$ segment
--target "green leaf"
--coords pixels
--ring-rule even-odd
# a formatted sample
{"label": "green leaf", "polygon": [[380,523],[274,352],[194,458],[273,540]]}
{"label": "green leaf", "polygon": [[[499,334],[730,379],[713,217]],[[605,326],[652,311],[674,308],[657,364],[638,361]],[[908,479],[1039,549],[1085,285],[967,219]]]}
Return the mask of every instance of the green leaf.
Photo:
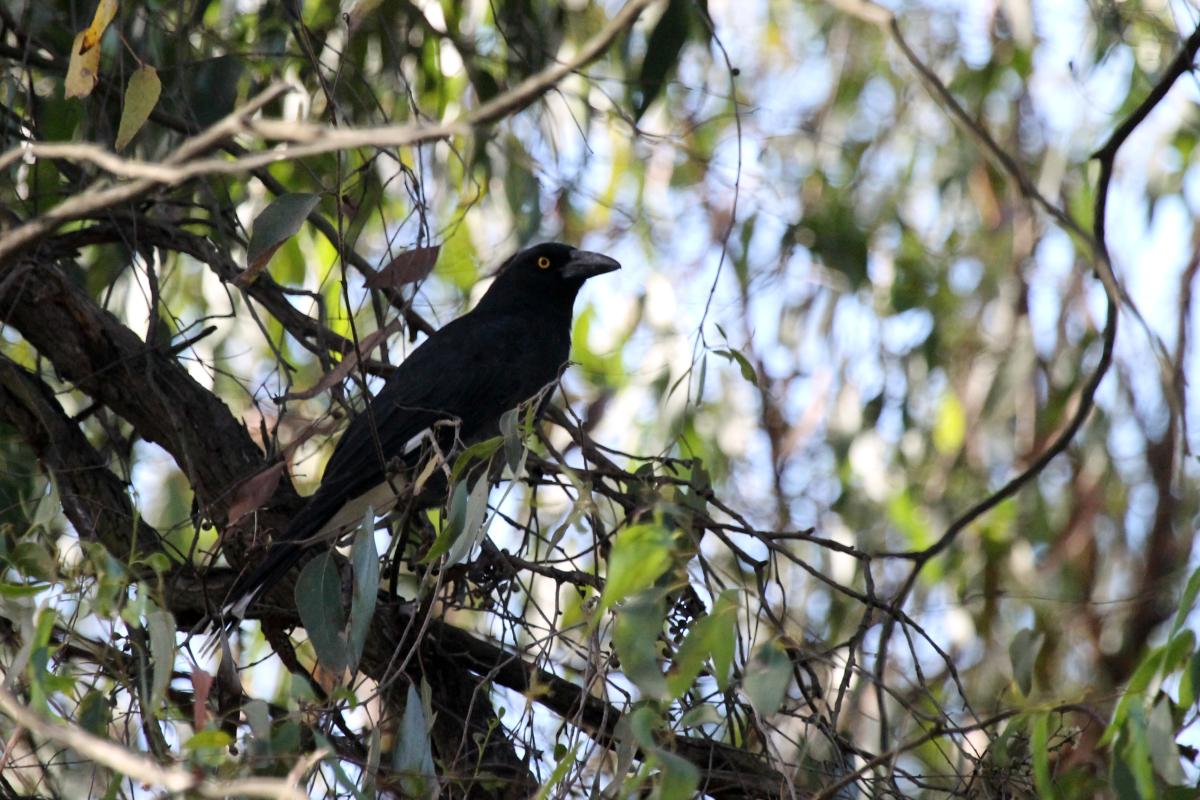
{"label": "green leaf", "polygon": [[111,720],[111,706],[106,694],[95,689],[87,693],[81,701],[76,711],[76,718],[83,729],[97,736],[108,737],[108,726]]}
{"label": "green leaf", "polygon": [[460,482],[455,486],[450,498],[449,509],[444,515],[442,525],[429,550],[421,560],[421,564],[431,564],[447,552],[464,530],[468,501],[468,494],[466,482]]}
{"label": "green leaf", "polygon": [[270,749],[272,754],[276,756],[296,754],[300,751],[302,736],[300,726],[294,721],[287,719],[275,727],[270,739]]}
{"label": "green leaf", "polygon": [[12,599],[18,599],[31,597],[49,588],[52,584],[46,583],[20,584],[5,582],[0,583],[0,597]]}
{"label": "green leaf", "polygon": [[29,577],[39,580],[54,579],[57,569],[57,563],[55,558],[40,540],[27,540],[18,542],[13,549],[11,559],[12,563],[23,576]]}
{"label": "green leaf", "polygon": [[728,349],[721,349],[713,351],[715,355],[721,356],[738,365],[742,376],[745,380],[757,386],[758,384],[758,376],[754,367],[750,362],[747,357],[737,350],[730,348]]}
{"label": "green leaf", "polygon": [[942,455],[952,455],[960,450],[965,439],[966,429],[966,421],[965,412],[957,395],[951,390],[947,390],[943,395],[936,416],[932,433],[932,439],[935,447]]}
{"label": "green leaf", "polygon": [[1172,637],[1181,629],[1196,603],[1197,596],[1200,592],[1200,567],[1192,573],[1180,598],[1178,608],[1171,627],[1170,636]]}
{"label": "green leaf", "polygon": [[660,762],[662,772],[659,781],[657,796],[660,800],[690,800],[696,796],[700,776],[698,768],[690,762],[668,751],[660,749],[654,757]]}
{"label": "green leaf", "polygon": [[[736,590],[726,590],[720,597],[712,613],[695,621],[681,645],[676,651],[667,679],[671,697],[677,698],[683,695],[691,686],[703,668],[706,658],[713,657],[715,676],[722,690],[728,678],[728,671],[732,661],[735,638]],[[731,594],[733,599],[731,608],[729,600]]]}
{"label": "green leaf", "polygon": [[141,128],[156,105],[161,93],[161,82],[154,67],[145,64],[133,72],[127,85],[118,132],[115,143],[115,149],[119,151],[125,148]]}
{"label": "green leaf", "polygon": [[567,774],[577,763],[577,754],[580,746],[578,743],[568,751],[559,755],[558,750],[562,745],[556,746],[556,755],[557,762],[548,780],[540,788],[535,800],[546,800],[554,789],[565,778]]}
{"label": "green leaf", "polygon": [[478,281],[478,254],[472,241],[469,228],[466,224],[459,223],[452,227],[442,245],[442,250],[435,266],[434,273],[449,282],[461,291],[467,292]]}
{"label": "green leaf", "polygon": [[1164,780],[1172,784],[1182,784],[1186,779],[1181,764],[1170,700],[1164,696],[1154,706],[1150,714],[1147,725],[1147,736],[1149,749],[1155,771]]}
{"label": "green leaf", "polygon": [[724,722],[725,718],[716,707],[710,704],[703,703],[688,710],[681,718],[678,724],[681,729],[686,729],[704,725],[717,724]]}
{"label": "green leaf", "polygon": [[1163,660],[1160,669],[1164,676],[1179,670],[1193,653],[1196,646],[1196,637],[1192,630],[1186,628],[1170,639],[1164,649]]}
{"label": "green leaf", "polygon": [[1147,653],[1132,676],[1114,710],[1112,719],[1098,743],[1098,746],[1105,746],[1111,743],[1121,728],[1132,709],[1141,707],[1145,700],[1145,694],[1151,682],[1158,673],[1165,653],[1165,648],[1158,647]]}
{"label": "green leaf", "polygon": [[392,759],[393,770],[402,773],[401,784],[405,791],[405,796],[418,797],[435,797],[438,791],[425,712],[421,700],[411,682],[408,687],[404,712]]}
{"label": "green leaf", "polygon": [[176,625],[173,617],[169,611],[160,609],[149,613],[147,617],[147,626],[151,654],[153,658],[153,667],[151,689],[151,709],[143,709],[150,713],[156,712],[164,701],[171,679],[174,667],[176,640],[175,642]]}
{"label": "green leaf", "polygon": [[1045,636],[1043,632],[1036,632],[1031,629],[1023,629],[1014,636],[1009,648],[1010,658],[1012,665],[1014,679],[1023,695],[1028,696],[1032,688],[1034,668],[1037,657],[1044,641]]}
{"label": "green leaf", "polygon": [[446,561],[448,566],[460,563],[465,559],[484,534],[485,528],[484,524],[490,488],[490,479],[486,473],[477,480],[468,497],[462,532],[455,540],[448,551]]}
{"label": "green leaf", "polygon": [[197,732],[185,742],[185,750],[219,749],[226,748],[233,743],[232,737],[227,733],[218,729],[208,729]]}
{"label": "green leaf", "polygon": [[606,575],[606,581],[597,611],[597,618],[611,606],[627,597],[650,587],[671,567],[674,558],[672,533],[662,526],[654,523],[641,523],[622,530],[616,536],[609,554]]}
{"label": "green leaf", "polygon": [[629,728],[634,738],[643,750],[650,755],[648,766],[660,768],[656,797],[683,800],[689,800],[695,796],[699,781],[699,771],[694,765],[660,746],[654,733],[655,723],[662,721],[649,706],[642,706],[627,717]]}
{"label": "green leaf", "polygon": [[691,707],[679,720],[679,728],[697,728],[706,724],[718,724],[725,721],[720,711],[716,710],[716,706],[705,703]]}
{"label": "green leaf", "polygon": [[519,408],[514,408],[504,413],[499,420],[499,426],[504,442],[506,464],[514,474],[518,471],[522,462],[525,448],[520,428]]}
{"label": "green leaf", "polygon": [[52,691],[50,684],[51,675],[48,668],[51,654],[56,648],[49,643],[58,618],[54,608],[43,608],[38,612],[36,625],[32,641],[27,669],[30,683],[30,706],[39,713],[44,714],[48,713],[48,698]]}
{"label": "green leaf", "polygon": [[241,707],[253,737],[263,742],[271,741],[271,724],[269,706],[264,700],[254,699],[247,702]]}
{"label": "green leaf", "polygon": [[769,642],[757,648],[746,666],[742,688],[758,715],[764,718],[774,713],[782,703],[788,686],[792,678],[792,664],[787,654],[777,642]]}
{"label": "green leaf", "polygon": [[242,283],[249,283],[265,266],[279,246],[297,233],[309,214],[317,205],[320,199],[318,195],[306,193],[281,194],[258,215],[254,221],[247,249],[247,270],[240,279]]}
{"label": "green leaf", "polygon": [[727,589],[718,596],[712,615],[718,622],[714,623],[715,630],[709,640],[714,668],[714,676],[720,689],[724,692],[728,687],[735,652],[737,631],[736,625],[739,608],[738,589]]}
{"label": "green leaf", "polygon": [[1050,800],[1055,800],[1059,797],[1053,782],[1049,762],[1049,713],[1042,713],[1034,717],[1030,735],[1030,749],[1033,761],[1035,785],[1038,791],[1038,796]]}
{"label": "green leaf", "polygon": [[456,459],[451,470],[451,482],[457,483],[459,479],[472,464],[485,461],[491,457],[506,441],[502,436],[496,436],[476,443],[462,451]]}
{"label": "green leaf", "polygon": [[349,649],[345,629],[346,620],[342,606],[341,589],[341,580],[332,555],[323,551],[305,565],[297,581],[295,589],[295,600],[300,617],[321,663],[332,673],[339,674],[348,666]]}
{"label": "green leaf", "polygon": [[1200,693],[1200,651],[1192,654],[1187,666],[1181,677],[1179,693],[1180,705],[1184,707],[1191,707],[1195,704]]}
{"label": "green leaf", "polygon": [[1139,796],[1143,798],[1157,798],[1152,758],[1147,730],[1147,722],[1140,705],[1130,708],[1129,723],[1124,729],[1125,746],[1117,749],[1122,750],[1136,786]]}
{"label": "green leaf", "polygon": [[240,58],[229,54],[188,63],[187,69],[178,71],[184,83],[184,88],[181,96],[187,98],[184,102],[188,117],[194,118],[200,127],[207,127],[233,111],[238,99],[239,81],[244,70],[244,64]]}
{"label": "green leaf", "polygon": [[1138,789],[1137,782],[1129,763],[1127,748],[1123,746],[1126,736],[1122,735],[1119,739],[1120,746],[1114,749],[1112,756],[1110,774],[1110,782],[1118,800],[1144,800]]}
{"label": "green leaf", "polygon": [[512,212],[517,240],[527,240],[536,234],[541,223],[540,203],[542,191],[537,177],[528,165],[534,163],[533,157],[528,153],[520,140],[510,136],[505,141],[507,154],[507,170],[502,184],[506,200]]}
{"label": "green leaf", "polygon": [[620,659],[621,669],[646,697],[657,700],[667,699],[670,693],[659,663],[659,638],[665,618],[665,608],[660,592],[646,592],[625,604],[617,614],[613,634],[613,643]]}
{"label": "green leaf", "polygon": [[638,121],[662,91],[669,75],[677,66],[680,54],[689,34],[689,10],[690,0],[671,0],[649,36],[638,80],[638,95],[634,108],[634,121]]}
{"label": "green leaf", "polygon": [[374,536],[374,509],[368,508],[354,540],[351,551],[354,582],[351,605],[349,638],[351,667],[356,667],[361,656],[376,605],[380,574],[380,562]]}

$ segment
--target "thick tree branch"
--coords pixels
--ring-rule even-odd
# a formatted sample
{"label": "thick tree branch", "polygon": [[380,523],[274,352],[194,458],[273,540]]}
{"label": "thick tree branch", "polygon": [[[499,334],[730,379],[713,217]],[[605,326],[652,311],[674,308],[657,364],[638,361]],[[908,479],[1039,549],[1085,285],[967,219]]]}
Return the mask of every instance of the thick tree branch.
{"label": "thick tree branch", "polygon": [[[80,230],[67,232],[46,240],[39,250],[55,257],[73,257],[79,248],[95,244],[129,240],[130,231],[136,231],[137,243],[187,254],[207,265],[224,283],[233,285],[263,306],[304,347],[318,356],[330,351],[345,355],[354,351],[354,343],[297,309],[285,296],[283,289],[269,274],[261,273],[244,287],[236,281],[243,272],[242,268],[206,238],[152,217],[115,212],[112,219]],[[372,364],[372,371],[380,372],[385,365]],[[417,328],[423,330],[429,326],[421,320],[424,327]]]}
{"label": "thick tree branch", "polygon": [[66,515],[81,537],[97,539],[115,556],[128,558],[136,552],[144,554],[159,551],[159,535],[133,510],[126,484],[109,469],[105,461],[55,399],[53,392],[41,379],[0,354],[0,416],[25,438],[39,460],[53,477]]}
{"label": "thick tree branch", "polygon": [[[430,618],[420,641],[415,641],[422,626],[413,617],[419,613],[415,605],[381,593],[360,669],[377,682],[396,681],[389,669],[394,667],[396,655],[417,646],[421,669],[469,670],[480,693],[488,694],[483,679],[524,695],[590,736],[600,747],[613,748],[623,714],[618,708],[572,682],[539,667],[517,654],[442,620]],[[785,777],[769,766],[763,756],[731,745],[699,737],[673,736],[661,743],[699,768],[705,793],[717,798],[784,797]],[[182,625],[190,624],[206,612],[204,592],[220,592],[222,585],[233,580],[231,575],[209,576],[205,586],[199,586],[191,575],[179,574],[167,598],[170,609]],[[272,624],[287,626],[300,625],[297,609],[260,602],[249,613],[269,615]]]}
{"label": "thick tree branch", "polygon": [[[14,326],[70,382],[129,421],[142,437],[161,446],[173,456],[193,487],[206,517],[223,525],[234,485],[264,468],[263,454],[222,401],[196,382],[175,359],[149,346],[74,284],[58,266],[49,263],[25,264],[9,270],[0,281],[0,322]],[[276,507],[293,507],[298,500],[289,481],[284,480],[276,494]]]}

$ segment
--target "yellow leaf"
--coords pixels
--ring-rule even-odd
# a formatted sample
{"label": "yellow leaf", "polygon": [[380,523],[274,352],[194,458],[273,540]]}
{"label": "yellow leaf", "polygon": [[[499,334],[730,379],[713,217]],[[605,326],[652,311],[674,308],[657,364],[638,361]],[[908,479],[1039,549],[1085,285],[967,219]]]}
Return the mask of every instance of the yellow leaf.
{"label": "yellow leaf", "polygon": [[98,80],[98,73],[100,57],[100,48],[93,47],[85,52],[81,52],[81,46],[86,32],[81,32],[76,35],[72,48],[70,60],[65,80],[65,97],[86,97],[92,92]]}
{"label": "yellow leaf", "polygon": [[966,417],[964,408],[956,395],[948,389],[944,395],[934,423],[932,435],[934,445],[938,451],[944,455],[951,455],[955,453],[962,447],[966,432]]}
{"label": "yellow leaf", "polygon": [[140,129],[155,106],[161,91],[161,83],[154,68],[148,65],[144,65],[133,73],[127,86],[115,147],[118,151],[123,149],[132,139]]}
{"label": "yellow leaf", "polygon": [[97,46],[107,27],[115,16],[118,8],[117,0],[99,0],[92,22],[82,34],[82,41],[77,39],[72,55],[76,53],[85,54]]}

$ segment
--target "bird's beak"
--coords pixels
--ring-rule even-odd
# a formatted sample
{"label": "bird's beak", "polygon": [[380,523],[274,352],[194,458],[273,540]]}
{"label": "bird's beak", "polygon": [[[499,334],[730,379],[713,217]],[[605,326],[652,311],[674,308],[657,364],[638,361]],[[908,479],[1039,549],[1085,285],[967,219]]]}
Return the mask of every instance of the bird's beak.
{"label": "bird's beak", "polygon": [[578,250],[572,250],[570,260],[561,268],[561,273],[564,278],[585,280],[591,277],[620,269],[620,264],[615,260],[607,256],[593,252]]}

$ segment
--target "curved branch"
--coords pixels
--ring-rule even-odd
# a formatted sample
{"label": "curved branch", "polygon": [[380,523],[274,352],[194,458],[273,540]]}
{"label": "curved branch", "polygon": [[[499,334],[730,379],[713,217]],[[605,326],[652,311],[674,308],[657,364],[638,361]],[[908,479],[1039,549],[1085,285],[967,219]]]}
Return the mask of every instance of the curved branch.
{"label": "curved branch", "polygon": [[[264,455],[223,401],[195,381],[170,354],[151,347],[88,296],[57,265],[43,262],[9,270],[0,281],[0,323],[13,325],[35,349],[50,360],[63,378],[128,420],[142,437],[167,449],[186,475],[206,516],[219,524],[224,522],[235,484],[264,468]],[[276,493],[273,507],[283,511],[298,500],[290,481],[284,479]]]}
{"label": "curved branch", "polygon": [[164,766],[75,726],[49,722],[19,702],[15,696],[0,686],[0,710],[15,722],[37,736],[57,742],[118,773],[135,779],[151,788],[164,789],[171,793],[193,792],[205,798],[224,798],[234,796],[273,798],[280,800],[305,800],[308,796],[298,785],[303,776],[326,752],[319,751],[302,760],[286,779],[254,778],[220,781],[208,779],[190,769]]}
{"label": "curved branch", "polygon": [[0,416],[22,435],[33,450],[38,459],[53,476],[66,515],[81,537],[91,536],[102,543],[113,555],[129,557],[133,553],[152,553],[160,548],[159,534],[143,521],[132,507],[125,483],[110,470],[105,460],[55,399],[53,391],[37,376],[0,354]]}
{"label": "curved branch", "polygon": [[[361,147],[400,147],[465,135],[524,109],[557,85],[563,78],[597,59],[621,33],[631,27],[645,9],[660,0],[631,0],[574,57],[557,62],[453,122],[355,128],[341,128],[284,120],[252,119],[252,115],[289,88],[277,83],[199,135],[188,140],[161,164],[122,159],[103,148],[89,144],[34,143],[19,146],[0,155],[0,170],[21,159],[46,157],[90,162],[119,177],[134,178],[131,182],[103,188],[97,184],[0,237],[0,270],[10,263],[15,255],[57,225],[139,197],[159,186],[170,186],[201,176],[243,174],[275,163]],[[239,134],[255,135],[270,141],[291,143],[288,147],[265,150],[232,160],[221,157],[195,158],[200,154]]]}

